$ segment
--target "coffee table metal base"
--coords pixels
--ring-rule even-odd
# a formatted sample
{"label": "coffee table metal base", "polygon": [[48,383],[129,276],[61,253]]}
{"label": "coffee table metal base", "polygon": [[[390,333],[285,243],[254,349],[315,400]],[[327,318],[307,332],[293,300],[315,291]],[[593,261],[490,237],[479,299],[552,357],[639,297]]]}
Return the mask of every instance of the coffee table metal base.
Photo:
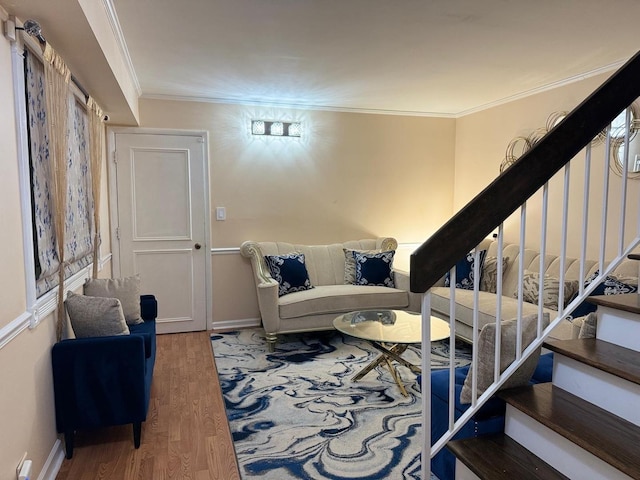
{"label": "coffee table metal base", "polygon": [[400,356],[408,349],[408,344],[399,344],[391,345],[388,349],[382,342],[368,341],[372,346],[381,352],[379,356],[362,369],[359,373],[354,376],[352,380],[357,381],[361,379],[372,370],[382,363],[386,365],[404,397],[409,396],[395,367],[391,364],[391,359],[402,365],[410,369],[413,373],[420,374],[422,370],[417,366],[412,364]]}

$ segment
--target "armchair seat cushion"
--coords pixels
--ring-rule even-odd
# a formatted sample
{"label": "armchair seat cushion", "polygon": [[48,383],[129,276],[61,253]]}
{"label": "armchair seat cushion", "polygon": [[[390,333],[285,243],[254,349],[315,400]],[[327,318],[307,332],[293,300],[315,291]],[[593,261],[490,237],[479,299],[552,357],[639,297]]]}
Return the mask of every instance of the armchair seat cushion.
{"label": "armchair seat cushion", "polygon": [[380,286],[344,285],[322,285],[309,290],[291,293],[278,299],[280,317],[284,319],[297,318],[312,315],[317,315],[334,313],[338,314],[348,311],[376,308],[395,309],[406,308],[409,304],[409,297],[407,291]]}

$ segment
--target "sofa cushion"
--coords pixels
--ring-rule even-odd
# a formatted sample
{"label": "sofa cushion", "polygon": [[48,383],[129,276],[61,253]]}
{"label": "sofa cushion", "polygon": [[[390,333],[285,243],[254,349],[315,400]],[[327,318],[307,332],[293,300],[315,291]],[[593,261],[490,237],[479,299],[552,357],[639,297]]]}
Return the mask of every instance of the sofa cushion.
{"label": "sofa cushion", "polygon": [[[560,283],[559,279],[545,274],[543,278],[543,292],[542,297],[543,305],[547,308],[555,310],[559,310],[568,304],[575,296],[578,292],[579,284],[578,280],[568,280],[564,282],[564,291],[563,293],[564,299],[563,303],[560,307],[559,296],[559,291]],[[525,270],[523,276],[523,297],[524,301],[534,304],[538,304],[540,281],[540,274],[536,272],[532,272]],[[514,297],[518,296],[516,291]]]}
{"label": "sofa cushion", "polygon": [[[478,338],[477,352],[478,358],[478,366],[476,378],[477,382],[477,394],[479,398],[494,382],[495,349],[497,328],[494,322],[483,327]],[[517,319],[501,321],[500,336],[501,347],[500,354],[500,372],[504,372],[514,361],[516,357],[517,337]],[[537,366],[541,349],[531,354],[501,387],[501,389],[512,388],[528,384]],[[537,337],[538,315],[534,314],[522,318],[521,326],[522,338],[521,347],[523,352]],[[473,368],[470,368],[462,389],[460,393],[460,403],[471,403],[472,397],[472,386]],[[549,323],[549,315],[544,313],[542,321],[543,330]]]}
{"label": "sofa cushion", "polygon": [[376,286],[340,285],[315,286],[314,289],[292,293],[279,298],[278,301],[280,318],[287,319],[316,315],[334,313],[338,314],[356,310],[377,308],[384,309],[397,309],[406,308],[410,302],[406,291],[393,288]]}
{"label": "sofa cushion", "polygon": [[283,255],[268,255],[264,257],[272,277],[279,283],[278,295],[281,296],[291,293],[306,290],[313,288],[310,281],[308,272],[305,263],[305,255],[301,253],[294,253]]}
{"label": "sofa cushion", "polygon": [[78,295],[70,290],[64,303],[67,311],[74,334],[78,338],[107,336],[120,335],[129,335],[129,329],[126,323],[120,301],[116,298],[86,296],[84,295]]}
{"label": "sofa cushion", "polygon": [[[474,286],[474,272],[476,252],[470,252],[464,258],[457,262],[455,270],[456,280],[455,287],[460,289],[473,290]],[[479,261],[481,266],[483,265],[487,250],[483,250],[479,252]],[[448,271],[445,277],[445,287],[450,286],[450,274]]]}
{"label": "sofa cushion", "polygon": [[[473,302],[474,294],[472,290],[456,289],[456,297],[455,318],[459,322],[470,327],[473,325]],[[497,299],[497,294],[488,292],[478,291],[479,300],[478,307],[478,330],[482,329],[484,325],[495,322]],[[450,289],[446,287],[432,287],[431,292],[431,305],[434,315],[449,319],[449,299]],[[518,312],[518,299],[503,295],[501,301],[501,319],[503,320],[517,317]],[[569,321],[565,320],[554,329],[551,334],[552,338],[566,339],[573,338],[573,326]],[[537,313],[539,306],[526,302],[522,302],[522,312],[524,316]],[[543,312],[549,313],[550,318],[555,318],[558,313],[554,310],[543,308]]]}
{"label": "sofa cushion", "polygon": [[97,297],[104,297],[117,298],[120,300],[127,324],[134,325],[142,322],[140,306],[140,276],[137,274],[132,276],[118,279],[88,279],[83,288],[85,295]]}
{"label": "sofa cushion", "polygon": [[354,251],[353,254],[355,260],[356,270],[355,285],[370,285],[383,286],[395,288],[392,271],[392,265],[395,251],[389,251],[377,253],[363,253]]}

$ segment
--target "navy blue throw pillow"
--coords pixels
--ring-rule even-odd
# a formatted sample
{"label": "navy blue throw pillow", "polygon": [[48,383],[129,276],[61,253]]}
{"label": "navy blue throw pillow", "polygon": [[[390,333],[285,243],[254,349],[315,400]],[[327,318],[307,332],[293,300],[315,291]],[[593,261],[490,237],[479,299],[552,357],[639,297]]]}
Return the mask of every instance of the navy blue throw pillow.
{"label": "navy blue throw pillow", "polygon": [[[599,285],[595,288],[591,294],[592,296],[601,295],[612,295],[634,293],[638,292],[638,286],[627,284],[618,280],[614,277],[610,276],[606,276]],[[581,317],[596,311],[597,306],[587,301],[584,301],[572,312],[571,317],[576,318]],[[585,279],[584,286],[585,288],[595,280],[599,274],[598,270]]]}
{"label": "navy blue throw pillow", "polygon": [[[475,252],[471,252],[466,255],[466,257],[456,263],[456,282],[455,287],[461,289],[474,290],[474,268],[476,255]],[[480,278],[482,275],[482,268],[487,251],[483,250],[479,252],[478,259],[480,263]],[[450,286],[450,274],[448,271],[445,277],[445,285],[446,287]]]}
{"label": "navy blue throw pillow", "polygon": [[388,251],[377,253],[366,253],[353,251],[353,255],[355,262],[356,268],[355,285],[365,285],[384,286],[394,288],[395,286],[392,271],[392,264],[395,251]]}
{"label": "navy blue throw pillow", "polygon": [[313,288],[311,284],[305,262],[304,254],[300,253],[274,256],[265,256],[265,260],[272,276],[279,284],[278,295],[282,296],[289,293],[307,290]]}

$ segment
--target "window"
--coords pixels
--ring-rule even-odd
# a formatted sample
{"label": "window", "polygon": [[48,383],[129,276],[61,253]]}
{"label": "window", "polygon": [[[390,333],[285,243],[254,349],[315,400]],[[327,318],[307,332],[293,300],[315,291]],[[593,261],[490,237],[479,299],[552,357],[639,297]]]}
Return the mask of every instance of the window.
{"label": "window", "polygon": [[[55,206],[52,196],[53,173],[49,157],[49,147],[44,66],[36,55],[25,51],[25,88],[33,232],[33,241],[37,298],[54,288],[58,283],[59,260],[53,223]],[[65,216],[65,279],[92,263],[93,237],[96,228],[93,224],[93,204],[90,163],[89,123],[86,108],[70,90],[68,96],[69,104],[67,158],[66,164],[67,190]]]}

